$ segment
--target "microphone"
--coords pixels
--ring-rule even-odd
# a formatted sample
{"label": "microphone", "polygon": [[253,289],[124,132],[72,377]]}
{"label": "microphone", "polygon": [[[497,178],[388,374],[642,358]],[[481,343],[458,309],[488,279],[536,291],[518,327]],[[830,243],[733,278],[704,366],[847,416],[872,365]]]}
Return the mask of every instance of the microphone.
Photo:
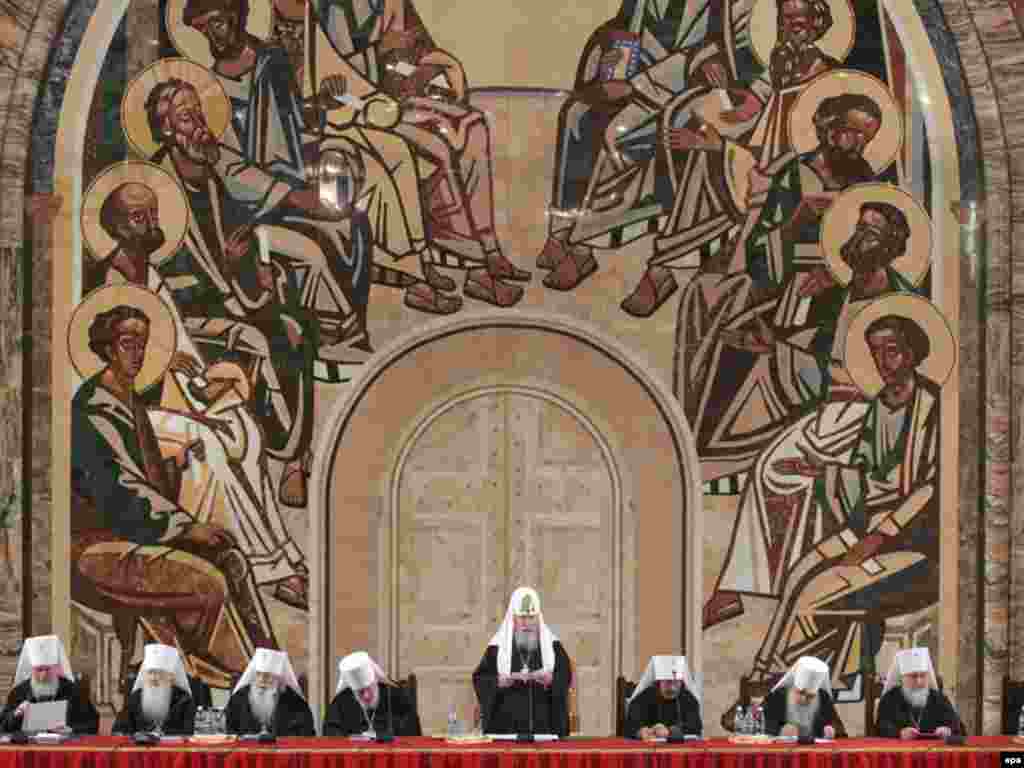
{"label": "microphone", "polygon": [[375,743],[390,743],[394,741],[393,715],[391,693],[391,686],[385,683],[384,686],[386,691],[387,721],[387,729],[383,732],[379,732],[375,734]]}
{"label": "microphone", "polygon": [[[683,729],[683,719],[681,705],[681,697],[682,689],[680,689],[675,698],[676,718],[676,722],[670,729],[669,735],[667,738],[667,743],[677,743],[685,741]],[[678,681],[678,672],[673,669],[673,680]]]}

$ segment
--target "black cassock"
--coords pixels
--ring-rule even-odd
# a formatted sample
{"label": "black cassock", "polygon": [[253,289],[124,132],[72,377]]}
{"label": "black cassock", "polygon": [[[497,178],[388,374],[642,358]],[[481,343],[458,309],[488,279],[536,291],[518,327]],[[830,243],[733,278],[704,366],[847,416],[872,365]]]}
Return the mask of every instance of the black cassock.
{"label": "black cassock", "polygon": [[32,695],[31,681],[26,680],[11,690],[4,709],[0,717],[0,730],[8,733],[22,730],[23,717],[15,715],[15,711],[23,702],[38,703],[45,701],[60,701],[64,700],[68,701],[66,724],[77,734],[97,734],[99,725],[99,713],[89,700],[85,699],[78,684],[66,678],[60,677],[56,696],[48,699],[37,699]]}
{"label": "black cassock", "polygon": [[940,691],[931,688],[924,709],[913,711],[903,694],[902,690],[898,685],[883,695],[878,705],[877,722],[878,736],[886,738],[899,738],[901,729],[908,727],[914,727],[923,732],[932,732],[939,727],[948,727],[955,735],[961,732],[960,719],[948,698]]}
{"label": "black cassock", "polygon": [[[315,726],[312,713],[306,701],[291,688],[286,687],[280,691],[272,722],[267,730],[276,736],[288,737],[295,736],[315,736]],[[260,733],[263,729],[262,725],[252,712],[249,700],[250,685],[246,685],[231,695],[227,704],[225,712],[227,733],[236,734],[249,734]]]}
{"label": "black cassock", "polygon": [[660,695],[656,683],[645,690],[630,703],[627,713],[625,728],[625,735],[629,738],[638,738],[638,730],[660,724],[670,727],[678,725],[684,734],[702,734],[702,724],[698,702],[689,690],[683,687],[675,699],[666,699]]}
{"label": "black cassock", "polygon": [[[190,735],[194,734],[195,704],[190,694],[174,686],[167,717],[162,727],[162,732],[167,735]],[[146,719],[142,712],[142,688],[132,693],[128,698],[123,709],[118,715],[112,727],[112,735],[129,735],[139,732],[146,732],[154,730],[154,725]]]}
{"label": "black cassock", "polygon": [[372,723],[372,729],[377,733],[391,732],[396,736],[421,736],[421,730],[419,718],[404,689],[381,682],[377,707],[371,711],[365,711],[352,690],[348,688],[335,696],[328,708],[323,729],[323,736],[349,736],[362,734],[367,731]]}
{"label": "black cassock", "polygon": [[[788,688],[784,686],[772,691],[764,700],[763,707],[765,734],[778,736],[782,729],[786,725]],[[825,690],[819,690],[817,696],[819,703],[818,711],[812,724],[812,734],[802,734],[816,738],[823,738],[825,726],[833,725],[837,737],[845,736],[841,722],[838,717],[831,697]]]}
{"label": "black cassock", "polygon": [[[479,703],[484,732],[502,734],[531,733],[531,708],[532,710],[532,733],[567,736],[569,731],[568,702],[568,691],[570,680],[570,660],[559,641],[554,641],[555,665],[550,688],[545,688],[539,683],[516,683],[504,689],[498,687],[497,646],[489,646],[473,676],[474,686]],[[521,655],[513,640],[511,673],[521,672],[524,656],[529,670],[534,672],[542,669],[542,656],[539,648],[528,655]]]}

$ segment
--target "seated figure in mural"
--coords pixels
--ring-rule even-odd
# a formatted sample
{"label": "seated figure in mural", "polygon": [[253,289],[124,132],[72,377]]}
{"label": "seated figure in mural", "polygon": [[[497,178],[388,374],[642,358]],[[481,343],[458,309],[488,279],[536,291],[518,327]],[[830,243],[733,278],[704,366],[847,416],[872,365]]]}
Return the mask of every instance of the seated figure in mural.
{"label": "seated figure in mural", "polygon": [[172,646],[157,644],[146,644],[142,661],[131,693],[127,698],[112,727],[112,735],[130,735],[141,732],[157,732],[168,735],[190,735],[194,732],[196,707],[182,660],[178,650]]}
{"label": "seated figure in mural", "polygon": [[71,521],[72,599],[114,613],[115,624],[142,622],[152,635],[179,646],[205,668],[226,676],[242,671],[253,647],[277,645],[249,563],[232,533],[218,525],[201,522],[179,502],[182,478],[190,462],[204,459],[201,439],[183,445],[168,458],[163,455],[145,405],[137,393],[143,368],[154,381],[163,373],[146,366],[147,345],[153,321],[169,327],[170,317],[151,319],[150,314],[170,314],[160,300],[139,288],[122,287],[116,299],[126,302],[109,308],[103,291],[95,292],[77,309],[72,322],[76,338],[87,338],[88,351],[72,348],[71,356],[84,380],[71,403],[72,516]]}
{"label": "seated figure in mural", "polygon": [[569,723],[568,694],[571,675],[571,662],[561,643],[543,619],[539,597],[533,588],[520,587],[512,594],[503,623],[493,637],[473,676],[473,682],[479,704],[483,728],[488,733],[544,733],[567,736]]}
{"label": "seated figure in mural", "polygon": [[[707,100],[715,96],[706,90],[690,89],[668,104],[662,112],[661,135],[668,156],[666,163],[673,171],[673,208],[655,241],[653,254],[641,283],[622,307],[628,312],[645,318],[658,309],[678,288],[673,269],[700,267],[704,261],[724,253],[726,260],[737,239],[747,241],[747,230],[759,219],[759,211],[746,211],[749,201],[729,199],[734,189],[737,160],[750,159],[760,172],[788,184],[798,170],[793,167],[790,118],[799,98],[814,81],[839,63],[821,52],[815,44],[834,24],[829,0],[788,0],[777,5],[778,38],[771,51],[769,70],[757,80],[751,91],[729,89],[720,99],[737,107],[720,111],[708,109]],[[769,252],[764,267],[771,268],[770,279],[779,285],[786,277],[779,265],[787,255]],[[803,174],[813,187],[831,184],[833,189],[840,187],[842,179],[824,177],[813,180],[807,171]],[[837,80],[833,92],[845,93],[850,84]],[[760,271],[752,274],[760,283],[766,279]],[[789,250],[777,242],[775,250]]]}
{"label": "seated figure in mural", "polygon": [[311,737],[316,735],[314,719],[300,687],[287,652],[258,648],[254,654],[245,672],[236,685],[225,709],[227,733],[251,734],[264,732],[283,737]]}
{"label": "seated figure in mural", "polygon": [[[665,156],[659,137],[661,114],[677,95],[696,89],[727,88],[735,79],[735,50],[749,46],[747,27],[751,0],[729,0],[714,14],[711,2],[626,0],[615,17],[593,33],[583,50],[572,95],[561,109],[548,238],[536,264],[551,271],[543,284],[557,290],[572,290],[597,269],[592,240],[614,229],[657,217],[671,208],[673,194],[664,163]],[[639,312],[636,298],[623,304],[625,311]],[[719,28],[712,28],[712,16]]]}
{"label": "seated figure in mural", "polygon": [[[895,260],[909,255],[926,267],[930,247],[927,216],[918,209],[911,229],[910,215],[916,213],[909,197],[891,188],[864,189],[838,206],[834,215],[847,216],[858,210],[857,226],[838,250],[838,258],[850,275],[846,284],[820,293],[788,287],[771,326],[754,309],[734,320],[722,333],[723,348],[713,383],[717,387],[728,386],[736,398],[727,408],[715,410],[708,394],[709,408],[697,424],[708,459],[702,458],[712,477],[753,468],[741,498],[733,539],[735,544],[726,561],[718,584],[705,608],[705,627],[742,613],[739,592],[750,591],[740,553],[757,536],[755,518],[764,513],[768,529],[780,526],[789,531],[794,510],[803,510],[796,518],[801,520],[813,501],[802,484],[789,476],[789,459],[802,458],[810,451],[827,450],[840,435],[845,442],[858,431],[869,406],[844,361],[844,347],[851,320],[875,300],[889,293],[914,294],[913,281],[893,267]],[[790,406],[776,411],[758,407],[754,392],[771,392],[776,401]],[[772,555],[770,583],[777,586],[784,570],[778,551]],[[720,438],[724,426],[739,420],[747,429]],[[825,246],[831,260],[835,258],[833,246]],[[818,408],[808,415],[805,408],[816,403]],[[800,288],[815,284],[809,276]],[[712,444],[706,435],[714,435],[717,445]]]}
{"label": "seated figure in mural", "polygon": [[[184,243],[193,264],[192,274],[200,278],[204,289],[178,301],[185,317],[240,321],[259,330],[269,342],[269,355],[286,409],[275,407],[267,391],[252,404],[265,432],[267,454],[287,463],[281,500],[300,507],[305,501],[305,480],[311,460],[314,358],[326,354],[319,342],[319,324],[308,308],[309,297],[298,294],[278,263],[264,256],[255,229],[266,223],[299,240],[305,263],[320,262],[319,274],[335,273],[340,293],[330,292],[334,306],[345,306],[347,314],[339,326],[364,330],[369,286],[365,258],[347,265],[343,244],[305,229],[306,223],[344,221],[346,213],[323,203],[315,187],[294,187],[245,162],[234,150],[217,142],[209,128],[195,84],[171,77],[154,83],[144,99],[151,139],[161,145],[154,159],[177,180],[185,191],[191,213]],[[352,352],[361,360],[367,355],[343,341],[336,345],[343,360]],[[298,478],[294,492],[285,494],[292,476]]]}
{"label": "seated figure in mural", "polygon": [[[177,345],[164,380],[158,381],[144,393],[153,409],[150,413],[158,438],[185,443],[194,437],[201,439],[206,459],[204,465],[213,476],[208,488],[206,508],[223,507],[223,516],[234,524],[239,544],[251,563],[257,585],[275,584],[275,598],[300,609],[308,608],[307,588],[308,572],[303,554],[284,523],[263,447],[263,434],[249,407],[253,387],[240,368],[230,363],[216,363],[208,367],[194,344],[167,281],[149,261],[167,240],[160,218],[159,199],[151,186],[164,182],[177,190],[169,176],[148,164],[125,163],[111,170],[124,179],[99,204],[99,225],[117,246],[99,261],[102,282],[107,285],[134,284],[158,294],[173,315]],[[172,379],[190,412],[159,409],[164,381]],[[249,348],[268,349],[266,338],[254,327],[239,328]],[[102,181],[87,192],[87,210],[96,204],[90,199]],[[86,241],[97,239],[89,226],[82,226]],[[165,222],[166,226],[183,230],[185,223]]]}
{"label": "seated figure in mural", "polygon": [[845,735],[833,702],[829,666],[817,658],[806,656],[799,658],[790,669],[774,687],[763,703],[765,734],[806,738],[832,738]]}
{"label": "seated figure in mural", "polygon": [[390,733],[394,736],[421,736],[421,727],[418,715],[413,704],[402,687],[391,681],[378,664],[366,652],[358,651],[350,654],[340,660],[338,668],[338,683],[335,696],[328,707],[323,726],[323,736],[345,737],[367,733],[380,734]]}
{"label": "seated figure in mural", "polygon": [[880,737],[887,738],[914,739],[923,734],[935,734],[944,738],[961,732],[961,721],[952,704],[939,687],[928,648],[919,647],[899,651],[894,658],[886,679],[885,689],[878,706],[877,721],[877,732]]}
{"label": "seated figure in mural", "polygon": [[[895,265],[897,260],[926,255],[918,244],[928,232],[912,232],[908,213],[918,209],[906,195],[886,186],[873,198],[861,203],[862,193],[843,201],[832,215],[849,217],[858,224],[843,243],[823,243],[828,265],[794,272],[779,297],[756,302],[759,292],[747,271],[726,276],[699,274],[684,293],[677,331],[678,358],[674,388],[695,431],[705,481],[749,470],[764,448],[805,408],[827,397],[842,397],[841,386],[847,379],[840,366],[842,334],[852,317],[871,300],[887,292],[916,292],[914,281],[921,275],[904,276]],[[915,226],[927,231],[928,220],[915,219]],[[765,395],[770,395],[771,407],[763,406]],[[832,272],[844,272],[841,282]]]}
{"label": "seated figure in mural", "polygon": [[[506,281],[529,282],[531,275],[508,260],[498,239],[494,217],[494,191],[490,129],[483,111],[441,94],[422,95],[421,77],[440,75],[451,57],[426,45],[424,34],[413,30],[411,3],[404,0],[378,3],[336,3],[324,0],[310,3],[311,16],[306,55],[310,62],[324,61],[330,51],[333,71],[319,73],[341,75],[350,96],[368,100],[375,112],[392,114],[396,122],[387,127],[396,135],[408,141],[420,163],[433,169],[420,185],[419,193],[424,202],[428,235],[436,265],[468,269],[463,290],[467,296],[502,307],[514,305],[521,300],[524,288]],[[328,111],[324,118],[329,125],[345,125],[356,117],[349,108]],[[379,60],[392,61],[387,78]],[[410,84],[396,87],[405,71]],[[394,85],[399,93],[387,92]]]}
{"label": "seated figure in mural", "polygon": [[[184,5],[182,23],[204,34],[214,61],[214,71],[232,103],[232,121],[222,141],[268,173],[302,187],[310,173],[329,161],[331,151],[358,158],[360,188],[356,192],[360,205],[353,207],[352,215],[368,226],[375,221],[374,241],[399,260],[415,251],[426,253],[414,160],[407,145],[398,137],[368,128],[351,128],[330,139],[306,130],[304,113],[330,103],[345,92],[344,81],[328,80],[312,104],[300,104],[301,83],[293,67],[296,50],[301,61],[302,39],[287,38],[292,49],[262,41],[247,32],[248,6],[247,0],[188,0]],[[439,294],[430,280],[451,290],[455,285],[437,274],[428,261],[423,268],[428,281],[393,267],[374,264],[369,273],[373,283],[406,288],[405,302],[408,307],[436,314],[451,314],[461,307],[461,299]],[[278,27],[286,29],[297,14],[300,34],[305,16],[305,5],[294,1],[274,3]]]}
{"label": "seated figure in mural", "polygon": [[889,294],[860,311],[846,335],[846,365],[864,396],[824,404],[786,430],[766,452],[748,483],[718,589],[776,598],[778,603],[749,675],[754,681],[770,679],[779,672],[777,663],[807,650],[832,660],[835,679],[847,690],[856,690],[864,665],[879,649],[887,619],[927,608],[938,599],[938,546],[940,397],[939,384],[953,367],[954,349],[951,334],[938,310],[927,300],[908,294]]}
{"label": "seated figure in mural", "polygon": [[24,641],[15,671],[13,687],[9,693],[3,710],[0,714],[0,731],[7,733],[21,730],[28,708],[35,703],[57,701],[67,701],[66,725],[75,734],[98,734],[99,715],[87,691],[83,691],[75,680],[62,642],[56,635],[29,637]]}
{"label": "seated figure in mural", "polygon": [[625,736],[645,740],[659,738],[666,738],[673,732],[680,734],[702,734],[703,730],[697,689],[691,677],[685,656],[653,656],[626,706]]}

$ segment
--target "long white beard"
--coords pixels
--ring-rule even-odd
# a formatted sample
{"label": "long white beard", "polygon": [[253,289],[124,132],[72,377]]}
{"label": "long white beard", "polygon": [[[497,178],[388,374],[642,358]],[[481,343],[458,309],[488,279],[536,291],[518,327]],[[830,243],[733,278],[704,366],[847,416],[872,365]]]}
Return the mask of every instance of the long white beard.
{"label": "long white beard", "polygon": [[903,686],[902,690],[904,698],[911,707],[915,709],[923,709],[926,705],[930,689],[926,687],[915,689],[909,689]]}
{"label": "long white beard", "polygon": [[143,685],[142,689],[141,706],[143,717],[155,727],[162,727],[168,715],[172,696],[172,686],[166,685],[155,687]]}
{"label": "long white beard", "polygon": [[31,690],[33,697],[38,700],[42,700],[53,699],[57,694],[59,687],[59,680],[53,680],[45,682],[39,682],[35,679],[31,677],[30,682]]}
{"label": "long white beard", "polygon": [[261,725],[267,728],[271,723],[277,706],[279,691],[275,688],[258,688],[252,685],[249,690],[249,700],[250,708],[254,716]]}
{"label": "long white beard", "polygon": [[817,695],[809,704],[796,704],[790,699],[787,700],[787,711],[786,722],[796,724],[801,732],[810,732],[820,706],[820,700]]}
{"label": "long white beard", "polygon": [[527,653],[533,653],[539,646],[539,633],[532,633],[516,631],[514,635],[516,647],[520,650]]}

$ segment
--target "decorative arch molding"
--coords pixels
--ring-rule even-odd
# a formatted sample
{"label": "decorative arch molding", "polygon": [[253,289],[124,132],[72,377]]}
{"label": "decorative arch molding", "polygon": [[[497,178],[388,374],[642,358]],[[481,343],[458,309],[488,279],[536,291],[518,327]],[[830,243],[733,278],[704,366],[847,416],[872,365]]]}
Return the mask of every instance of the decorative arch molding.
{"label": "decorative arch molding", "polygon": [[[379,627],[346,624],[347,637],[339,637],[333,608],[339,583],[345,584],[346,595],[375,594],[384,589],[380,567],[368,569],[361,558],[358,568],[374,571],[378,582],[353,587],[344,562],[330,557],[331,548],[342,535],[347,549],[363,557],[389,535],[394,508],[393,486],[403,453],[432,415],[448,404],[489,391],[530,391],[560,402],[583,416],[607,447],[601,449],[621,477],[622,545],[625,551],[644,552],[647,565],[634,556],[635,599],[623,625],[651,612],[650,600],[666,604],[673,619],[664,627],[646,631],[642,625],[622,632],[637,658],[658,652],[658,647],[684,647],[694,669],[700,670],[701,616],[692,607],[700,604],[702,592],[701,482],[693,439],[679,405],[662,384],[619,343],[561,316],[514,313],[507,316],[480,315],[432,324],[397,340],[379,353],[353,383],[348,395],[337,402],[313,465],[311,582],[316,586],[310,642],[310,670],[314,697],[323,695],[331,680],[330,658],[353,642],[386,652],[390,643],[376,635]],[[415,376],[429,378],[428,403],[401,403],[396,397]],[[667,584],[659,576],[663,562],[681,563]],[[365,522],[338,511],[368,509]],[[361,617],[379,609],[369,604],[355,613]],[[622,664],[637,665],[626,646]]]}

